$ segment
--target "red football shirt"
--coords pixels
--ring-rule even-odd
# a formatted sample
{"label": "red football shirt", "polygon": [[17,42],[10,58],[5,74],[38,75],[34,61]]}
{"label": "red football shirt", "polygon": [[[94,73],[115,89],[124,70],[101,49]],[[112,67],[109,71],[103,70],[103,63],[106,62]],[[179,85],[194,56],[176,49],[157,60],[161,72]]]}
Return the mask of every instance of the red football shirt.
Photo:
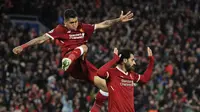
{"label": "red football shirt", "polygon": [[45,35],[49,37],[53,40],[55,40],[55,39],[59,41],[59,44],[58,44],[61,48],[62,53],[62,57],[64,57],[65,54],[70,51],[77,47],[86,43],[93,33],[95,28],[94,25],[87,24],[81,23],[80,22],[76,31],[67,29],[67,28],[62,25],[56,25],[58,26],[47,33]]}
{"label": "red football shirt", "polygon": [[[88,39],[92,36],[93,33],[95,28],[94,25],[79,23],[78,27],[76,31],[67,29],[67,28],[62,25],[58,25],[57,27],[45,34],[45,35],[49,37],[53,40],[55,40],[56,44],[57,45],[61,47],[62,57],[63,58],[68,52],[73,50],[75,48],[86,43],[87,43]],[[93,79],[97,74],[96,75],[97,68],[86,59],[84,60],[77,60],[73,63],[72,63],[67,71],[67,72],[71,74],[72,77],[83,80],[90,81],[93,83]]]}
{"label": "red football shirt", "polygon": [[149,81],[151,76],[154,63],[154,58],[149,56],[150,62],[147,69],[142,76],[134,72],[128,72],[126,73],[123,71],[118,67],[114,68],[109,68],[112,67],[119,59],[119,57],[115,55],[113,59],[100,68],[97,73],[98,73],[99,76],[108,78],[107,79],[107,85],[109,94],[108,101],[108,111],[111,112],[135,112],[134,107],[134,83],[137,82],[141,82],[145,83]]}

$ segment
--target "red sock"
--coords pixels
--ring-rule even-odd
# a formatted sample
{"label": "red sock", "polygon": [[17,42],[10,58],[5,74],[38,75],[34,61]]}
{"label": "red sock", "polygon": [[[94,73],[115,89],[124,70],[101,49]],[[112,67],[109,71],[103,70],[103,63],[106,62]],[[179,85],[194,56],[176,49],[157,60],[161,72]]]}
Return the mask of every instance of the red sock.
{"label": "red sock", "polygon": [[68,57],[70,59],[72,60],[70,61],[73,61],[77,59],[81,56],[81,50],[79,49],[74,49],[70,54]]}
{"label": "red sock", "polygon": [[108,99],[108,96],[106,96],[102,95],[99,91],[96,96],[96,98],[94,104],[91,109],[90,112],[100,112],[101,108],[106,100]]}

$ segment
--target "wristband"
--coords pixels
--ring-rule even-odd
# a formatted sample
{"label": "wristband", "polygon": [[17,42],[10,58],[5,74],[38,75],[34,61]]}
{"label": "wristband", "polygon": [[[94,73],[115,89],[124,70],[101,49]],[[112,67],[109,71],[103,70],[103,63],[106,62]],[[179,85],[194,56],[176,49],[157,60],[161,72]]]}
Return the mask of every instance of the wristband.
{"label": "wristband", "polygon": [[28,47],[28,45],[26,44],[24,44],[20,46],[24,49]]}

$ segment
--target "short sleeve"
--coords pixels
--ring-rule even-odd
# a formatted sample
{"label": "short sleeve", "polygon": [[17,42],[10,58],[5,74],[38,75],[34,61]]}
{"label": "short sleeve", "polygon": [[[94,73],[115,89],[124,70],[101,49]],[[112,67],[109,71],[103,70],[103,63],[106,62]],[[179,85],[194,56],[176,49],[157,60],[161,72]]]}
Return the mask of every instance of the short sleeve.
{"label": "short sleeve", "polygon": [[89,24],[84,24],[83,22],[82,27],[85,34],[86,32],[87,39],[86,37],[87,40],[91,37],[94,32],[95,28],[95,25]]}
{"label": "short sleeve", "polygon": [[58,36],[58,35],[54,29],[52,29],[52,30],[46,33],[45,34],[45,35],[53,40],[59,37]]}
{"label": "short sleeve", "polygon": [[53,40],[55,39],[59,39],[63,33],[64,34],[66,32],[64,28],[60,25],[57,26],[57,27],[46,33],[44,34]]}

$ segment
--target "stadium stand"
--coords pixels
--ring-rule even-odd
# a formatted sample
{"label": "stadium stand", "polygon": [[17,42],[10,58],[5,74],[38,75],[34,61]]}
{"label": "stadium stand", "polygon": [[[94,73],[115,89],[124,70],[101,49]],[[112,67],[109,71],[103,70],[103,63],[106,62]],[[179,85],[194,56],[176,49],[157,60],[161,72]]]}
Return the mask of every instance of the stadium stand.
{"label": "stadium stand", "polygon": [[[41,32],[45,32],[37,28],[35,29],[22,24],[13,24],[11,14],[19,14],[27,16],[33,15],[38,17],[38,20],[50,29],[54,27],[57,23],[62,23],[62,14],[65,8],[73,8],[78,12],[81,21],[89,23],[95,23],[110,18],[116,17],[120,14],[120,10],[128,11],[131,10],[135,13],[135,19],[131,22],[123,24],[118,24],[111,28],[105,30],[99,31],[93,35],[93,37],[88,44],[89,48],[88,58],[95,66],[99,67],[112,58],[112,52],[114,47],[121,48],[130,48],[134,50],[137,57],[137,61],[136,72],[141,73],[145,71],[147,61],[146,58],[146,46],[152,48],[156,61],[152,79],[148,85],[137,85],[135,88],[135,106],[137,112],[199,112],[200,110],[200,57],[200,1],[198,0],[95,0],[42,0],[4,0],[0,6],[0,95],[0,112],[10,111],[11,112],[15,111],[30,112],[54,112],[58,111],[67,112],[88,112],[92,105],[97,88],[87,83],[74,79],[60,69],[60,55],[59,48],[50,44],[46,44],[32,47],[27,49],[24,53],[19,56],[14,55],[11,50],[15,47],[37,36]],[[102,109],[102,112],[107,112],[107,103]]]}

